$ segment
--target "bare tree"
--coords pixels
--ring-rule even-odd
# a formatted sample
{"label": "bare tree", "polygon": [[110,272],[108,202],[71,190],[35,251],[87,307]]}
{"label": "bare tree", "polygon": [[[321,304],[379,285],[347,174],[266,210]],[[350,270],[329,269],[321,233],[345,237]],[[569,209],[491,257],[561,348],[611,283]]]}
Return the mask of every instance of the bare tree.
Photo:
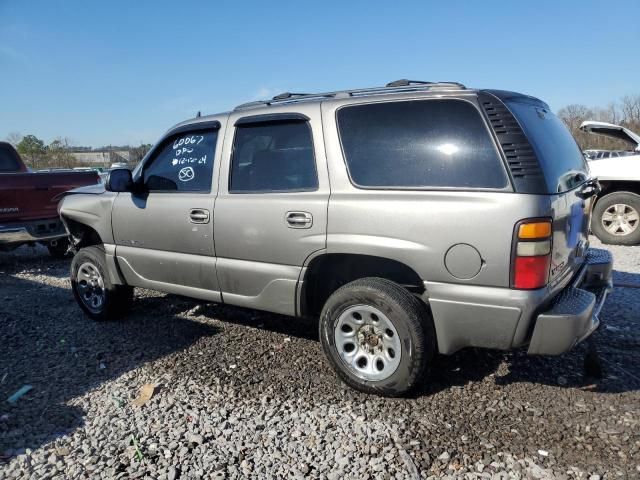
{"label": "bare tree", "polygon": [[618,124],[621,120],[621,115],[618,107],[615,102],[610,102],[606,108],[606,116],[607,120],[602,120],[614,124]]}
{"label": "bare tree", "polygon": [[584,133],[578,129],[580,125],[584,120],[592,120],[623,125],[635,131],[640,131],[640,95],[626,95],[618,104],[614,102],[610,103],[604,108],[591,108],[578,104],[574,104],[564,107],[557,112],[558,116],[563,120],[582,149],[625,150],[629,149],[629,145],[625,142],[608,137]]}
{"label": "bare tree", "polygon": [[584,149],[589,142],[585,133],[579,130],[579,128],[583,121],[590,119],[595,115],[592,110],[585,106],[580,104],[572,104],[562,108],[558,112],[558,117],[565,123],[580,146]]}
{"label": "bare tree", "polygon": [[572,131],[577,129],[584,120],[593,115],[593,111],[584,105],[578,104],[571,104],[559,110],[558,115]]}
{"label": "bare tree", "polygon": [[70,168],[78,166],[78,162],[74,156],[70,153],[71,141],[66,137],[58,137],[47,146],[47,162],[49,167]]}
{"label": "bare tree", "polygon": [[621,108],[624,119],[628,124],[635,124],[640,123],[640,95],[625,95],[621,100]]}
{"label": "bare tree", "polygon": [[15,147],[20,143],[23,137],[23,135],[18,132],[11,132],[6,136],[6,141]]}

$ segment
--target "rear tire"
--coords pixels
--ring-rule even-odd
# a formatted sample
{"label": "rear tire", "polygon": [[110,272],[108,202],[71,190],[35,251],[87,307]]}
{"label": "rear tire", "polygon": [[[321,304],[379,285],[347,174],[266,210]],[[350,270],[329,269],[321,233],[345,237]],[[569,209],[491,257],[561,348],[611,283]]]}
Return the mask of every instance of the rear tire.
{"label": "rear tire", "polygon": [[640,243],[640,195],[631,192],[621,191],[617,191],[606,195],[599,199],[594,207],[591,224],[592,231],[604,244],[625,245],[635,245]]}
{"label": "rear tire", "polygon": [[326,302],[321,314],[319,325],[321,342],[325,353],[336,373],[347,385],[362,392],[388,396],[399,396],[410,392],[420,381],[435,352],[436,338],[432,317],[424,304],[404,288],[389,280],[378,278],[364,278],[352,282],[335,291]]}
{"label": "rear tire", "polygon": [[105,253],[101,247],[96,246],[84,247],[74,256],[71,266],[71,281],[73,294],[80,307],[93,320],[101,321],[119,318],[129,311],[133,298],[133,288],[129,286],[112,284],[107,273]]}

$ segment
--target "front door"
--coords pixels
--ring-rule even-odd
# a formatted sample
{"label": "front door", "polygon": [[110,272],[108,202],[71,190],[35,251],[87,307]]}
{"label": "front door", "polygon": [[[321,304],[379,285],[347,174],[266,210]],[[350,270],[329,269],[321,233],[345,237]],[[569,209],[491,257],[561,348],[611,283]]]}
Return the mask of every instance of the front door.
{"label": "front door", "polygon": [[168,135],[156,148],[136,175],[135,182],[143,185],[139,193],[120,193],[114,203],[112,221],[118,264],[127,282],[132,285],[214,301],[220,301],[220,291],[216,275],[213,236],[213,212],[216,190],[214,183],[217,145],[222,142],[218,122],[212,122]]}
{"label": "front door", "polygon": [[329,188],[320,117],[320,108],[317,104],[274,108],[272,114],[256,116],[246,112],[236,112],[230,116],[226,136],[215,214],[215,242],[218,259],[217,268],[224,302],[291,315],[296,315],[296,286],[303,266],[310,255],[326,247],[327,211]]}

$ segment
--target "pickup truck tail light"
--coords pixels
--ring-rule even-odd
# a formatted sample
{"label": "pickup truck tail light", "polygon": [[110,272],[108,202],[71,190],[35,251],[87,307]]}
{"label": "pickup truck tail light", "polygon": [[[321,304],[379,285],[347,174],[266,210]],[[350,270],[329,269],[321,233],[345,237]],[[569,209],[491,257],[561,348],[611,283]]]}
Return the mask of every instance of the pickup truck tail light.
{"label": "pickup truck tail light", "polygon": [[512,259],[511,287],[515,289],[535,289],[544,287],[548,283],[551,257],[551,220],[532,219],[522,221],[516,226]]}

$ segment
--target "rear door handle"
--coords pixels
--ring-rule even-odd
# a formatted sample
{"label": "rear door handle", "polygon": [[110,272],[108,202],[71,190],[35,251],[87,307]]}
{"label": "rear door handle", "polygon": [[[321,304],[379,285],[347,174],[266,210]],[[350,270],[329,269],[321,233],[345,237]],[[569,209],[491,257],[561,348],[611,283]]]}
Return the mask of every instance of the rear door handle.
{"label": "rear door handle", "polygon": [[201,224],[205,224],[209,223],[210,217],[209,211],[205,209],[192,209],[189,214],[189,218],[191,223]]}
{"label": "rear door handle", "polygon": [[309,212],[297,211],[290,211],[286,213],[285,218],[289,228],[307,229],[311,227],[313,223],[312,216]]}

